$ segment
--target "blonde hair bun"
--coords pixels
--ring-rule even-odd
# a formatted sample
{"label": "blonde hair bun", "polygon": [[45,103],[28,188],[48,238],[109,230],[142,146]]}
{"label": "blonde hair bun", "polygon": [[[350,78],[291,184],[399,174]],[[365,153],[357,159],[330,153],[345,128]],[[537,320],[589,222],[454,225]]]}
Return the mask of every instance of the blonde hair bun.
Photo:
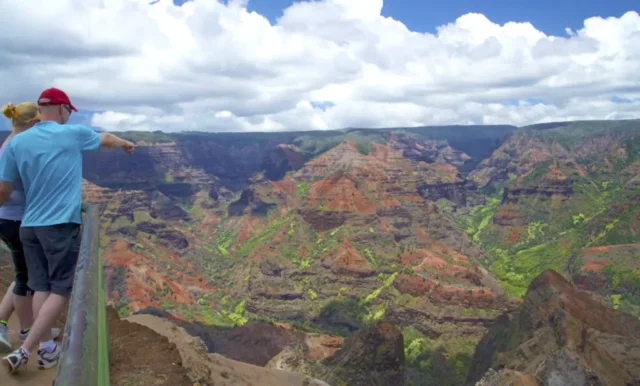
{"label": "blonde hair bun", "polygon": [[16,105],[9,103],[2,108],[3,115],[12,120],[12,125],[15,130],[21,131],[33,125],[34,122],[42,120],[41,118],[38,105],[33,102],[23,102]]}
{"label": "blonde hair bun", "polygon": [[16,114],[16,110],[15,106],[11,103],[7,103],[2,109],[2,112],[5,117],[9,119],[14,119]]}

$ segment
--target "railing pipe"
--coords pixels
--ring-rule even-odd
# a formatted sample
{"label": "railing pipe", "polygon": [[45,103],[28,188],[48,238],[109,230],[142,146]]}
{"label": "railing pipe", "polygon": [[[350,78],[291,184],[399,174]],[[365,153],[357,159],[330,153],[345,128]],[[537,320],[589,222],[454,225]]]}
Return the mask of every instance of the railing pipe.
{"label": "railing pipe", "polygon": [[105,297],[102,264],[100,253],[100,224],[99,215],[96,208],[90,205],[83,205],[84,221],[81,245],[75,274],[73,291],[70,298],[68,314],[61,348],[62,352],[58,365],[56,378],[53,383],[54,386],[109,386],[109,363]]}

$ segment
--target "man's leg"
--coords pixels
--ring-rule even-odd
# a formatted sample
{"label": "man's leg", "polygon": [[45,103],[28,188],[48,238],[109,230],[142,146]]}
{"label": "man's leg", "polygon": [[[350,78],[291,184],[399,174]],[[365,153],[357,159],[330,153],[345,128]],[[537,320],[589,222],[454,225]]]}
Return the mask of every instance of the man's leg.
{"label": "man's leg", "polygon": [[35,304],[44,299],[42,305],[36,315],[36,320],[27,339],[23,343],[22,347],[28,353],[35,348],[39,341],[47,342],[40,345],[40,349],[38,353],[38,368],[49,368],[55,365],[60,354],[60,348],[53,343],[47,344],[50,338],[51,329],[62,312],[71,294],[80,245],[80,224],[67,223],[50,226],[34,228],[48,262],[49,273],[50,294],[36,294]]}

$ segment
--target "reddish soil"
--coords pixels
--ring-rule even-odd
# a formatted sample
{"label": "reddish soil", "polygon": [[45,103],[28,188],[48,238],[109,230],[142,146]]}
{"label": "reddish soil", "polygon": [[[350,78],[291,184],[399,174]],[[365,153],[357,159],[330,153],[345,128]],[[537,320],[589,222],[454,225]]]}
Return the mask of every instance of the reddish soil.
{"label": "reddish soil", "polygon": [[586,271],[599,272],[609,264],[609,261],[605,260],[603,261],[588,261],[581,269],[582,272]]}
{"label": "reddish soil", "polygon": [[293,170],[299,169],[304,163],[304,157],[299,153],[295,150],[286,145],[279,145],[279,147],[283,152],[288,162],[290,169]]}
{"label": "reddish soil", "polygon": [[607,278],[601,271],[610,264],[614,263],[619,264],[623,264],[628,267],[637,269],[640,273],[640,261],[629,257],[640,255],[640,244],[621,244],[617,245],[591,247],[583,250],[583,254],[581,258],[584,264],[581,268],[581,275],[574,275],[574,280],[580,281],[580,288],[586,289],[591,291],[603,288],[607,286]]}
{"label": "reddish soil", "polygon": [[278,244],[282,244],[282,243],[286,242],[288,234],[290,227],[289,223],[287,223],[280,227],[273,238],[273,241]]}
{"label": "reddish soil", "polygon": [[494,223],[504,226],[511,226],[516,225],[520,217],[519,213],[513,204],[506,204],[495,214],[493,219]]}
{"label": "reddish soil", "polygon": [[[369,155],[364,155],[357,150],[357,145],[352,141],[346,141],[306,164],[295,176],[314,181],[311,185],[308,197],[308,205],[312,208],[317,208],[321,205],[327,209],[371,214],[375,213],[376,207],[396,207],[401,205],[398,197],[409,196],[411,200],[423,201],[421,197],[411,197],[414,191],[412,187],[415,183],[413,176],[415,171],[412,163],[405,159],[400,152],[386,145],[371,144]],[[398,191],[401,186],[402,190]]]}
{"label": "reddish soil", "polygon": [[386,232],[392,232],[393,230],[393,228],[383,219],[379,219],[380,228]]}
{"label": "reddish soil", "polygon": [[424,202],[424,199],[421,197],[417,195],[404,195],[402,196],[401,196],[403,200],[413,202],[420,203]]}
{"label": "reddish soil", "polygon": [[336,274],[342,275],[365,276],[373,274],[373,271],[368,261],[360,254],[355,249],[347,239],[338,248],[336,251],[328,254],[322,258],[322,263],[325,267],[329,267]]}
{"label": "reddish soil", "polygon": [[307,358],[318,360],[324,359],[334,355],[336,351],[342,347],[345,338],[325,335],[308,335],[305,340],[305,344],[308,351],[305,353]]}
{"label": "reddish soil", "polygon": [[[112,288],[112,292],[108,294],[109,299],[116,301],[118,297],[117,289],[124,290],[130,300],[129,304],[134,312],[147,307],[158,307],[161,300],[166,299],[178,304],[192,304],[196,301],[189,294],[193,292],[215,292],[217,289],[206,286],[204,278],[190,263],[181,261],[168,250],[163,254],[163,258],[174,263],[180,264],[184,267],[183,271],[174,270],[170,279],[161,270],[162,262],[154,261],[147,257],[130,250],[128,244],[120,239],[108,245],[102,253],[105,262],[107,281],[112,279],[117,282],[123,283],[124,288]],[[189,276],[183,272],[193,272]],[[166,291],[165,295],[161,294]]]}
{"label": "reddish soil", "polygon": [[586,177],[587,175],[587,173],[586,166],[579,164],[576,167],[576,169],[578,173],[581,177]]}
{"label": "reddish soil", "polygon": [[551,164],[547,170],[547,172],[544,178],[543,177],[543,181],[548,182],[556,182],[563,181],[567,180],[567,178],[558,166],[557,161]]}
{"label": "reddish soil", "polygon": [[413,263],[420,263],[414,267],[414,270],[419,271],[423,269],[435,268],[439,269],[447,265],[447,261],[440,256],[433,252],[425,249],[417,249],[401,254],[401,263],[405,265]]}
{"label": "reddish soil", "polygon": [[378,202],[380,207],[399,207],[403,205],[395,198],[387,196],[381,198]]}
{"label": "reddish soil", "polygon": [[487,288],[481,288],[467,289],[456,286],[446,285],[442,285],[432,279],[416,276],[400,275],[394,285],[400,292],[409,294],[413,296],[427,296],[434,304],[449,305],[457,305],[463,307],[486,308],[499,308],[500,304],[499,300],[491,290]]}
{"label": "reddish soil", "polygon": [[277,194],[281,194],[293,197],[296,195],[296,187],[295,182],[288,176],[283,179],[278,181],[270,181],[271,187],[272,185],[273,192]]}
{"label": "reddish soil", "polygon": [[257,216],[243,216],[235,228],[239,230],[237,240],[234,247],[242,245],[252,234],[256,234],[258,227],[263,225],[261,219]]}
{"label": "reddish soil", "polygon": [[319,181],[311,185],[308,196],[312,206],[317,208],[318,206],[323,205],[328,209],[363,213],[368,214],[374,214],[376,210],[376,205],[360,191],[356,185],[355,181],[344,173],[337,173],[327,178]]}
{"label": "reddish soil", "polygon": [[516,229],[512,229],[510,233],[508,238],[505,243],[508,244],[513,244],[517,242],[519,238],[521,231],[521,229],[519,228],[514,228]]}
{"label": "reddish soil", "polygon": [[202,220],[198,221],[198,232],[204,234],[213,234],[216,229],[220,223],[220,217],[208,211],[204,211],[203,218]]}
{"label": "reddish soil", "polygon": [[454,166],[450,164],[435,164],[431,166],[435,171],[443,177],[446,177],[456,182],[461,181],[458,169]]}
{"label": "reddish soil", "polygon": [[394,161],[403,157],[401,155],[389,147],[388,146],[374,143],[371,143],[371,151],[369,156],[386,163],[390,161],[390,155],[392,155]]}
{"label": "reddish soil", "polygon": [[443,244],[439,242],[433,242],[430,246],[431,250],[440,255],[450,258],[452,262],[465,265],[470,265],[469,259],[464,255],[463,255]]}
{"label": "reddish soil", "polygon": [[401,293],[405,293],[409,294],[413,296],[424,296],[428,294],[433,291],[438,284],[436,281],[428,278],[417,276],[400,275],[393,284]]}
{"label": "reddish soil", "polygon": [[430,237],[428,232],[427,232],[418,225],[416,225],[416,234],[417,242],[422,245],[423,244],[429,243],[431,241],[431,237]]}
{"label": "reddish soil", "polygon": [[596,246],[598,247],[593,247],[585,249],[585,254],[596,252],[608,252],[612,250],[613,248],[613,246]]}

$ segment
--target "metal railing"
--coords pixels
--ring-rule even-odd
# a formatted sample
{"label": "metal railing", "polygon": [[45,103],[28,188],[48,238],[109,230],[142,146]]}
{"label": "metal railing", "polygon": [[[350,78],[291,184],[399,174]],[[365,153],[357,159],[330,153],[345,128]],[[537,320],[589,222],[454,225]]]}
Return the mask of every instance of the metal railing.
{"label": "metal railing", "polygon": [[100,255],[100,223],[99,214],[96,208],[90,205],[83,205],[84,221],[81,245],[75,274],[73,291],[69,303],[69,307],[61,349],[62,353],[57,368],[57,374],[53,386],[106,386],[110,384],[109,375],[108,335],[102,261]]}

